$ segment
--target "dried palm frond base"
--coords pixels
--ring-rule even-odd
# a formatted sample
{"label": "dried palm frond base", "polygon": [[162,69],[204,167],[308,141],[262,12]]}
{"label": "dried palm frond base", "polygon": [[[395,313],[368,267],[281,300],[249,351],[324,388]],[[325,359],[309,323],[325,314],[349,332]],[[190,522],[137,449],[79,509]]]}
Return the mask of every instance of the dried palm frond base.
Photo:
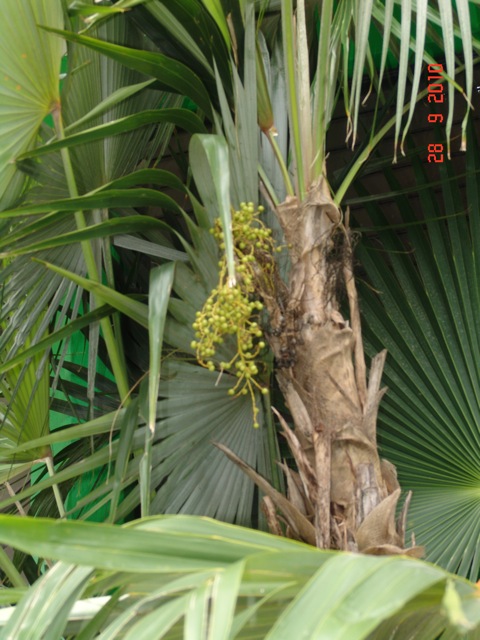
{"label": "dried palm frond base", "polygon": [[[223,444],[214,443],[226,456],[247,474],[264,494],[262,508],[271,533],[299,540],[320,548],[326,548],[355,551],[372,555],[390,555],[403,554],[419,558],[424,555],[424,547],[416,546],[412,535],[412,545],[405,549],[405,534],[406,518],[412,492],[408,492],[398,519],[395,522],[395,513],[401,490],[398,486],[383,500],[369,512],[355,532],[349,531],[339,509],[329,501],[329,494],[324,495],[320,492],[317,477],[295,434],[275,409],[297,464],[299,471],[292,470],[284,463],[278,463],[285,475],[287,483],[287,497],[279,492],[261,475]],[[326,457],[317,437],[317,458],[319,462]],[[393,465],[382,459],[382,465],[390,472],[394,471]]]}

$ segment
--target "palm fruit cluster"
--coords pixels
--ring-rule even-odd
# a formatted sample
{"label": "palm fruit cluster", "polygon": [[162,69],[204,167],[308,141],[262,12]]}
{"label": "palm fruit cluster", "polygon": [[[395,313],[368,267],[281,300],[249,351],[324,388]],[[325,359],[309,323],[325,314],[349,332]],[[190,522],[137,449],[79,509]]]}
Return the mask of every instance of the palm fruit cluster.
{"label": "palm fruit cluster", "polygon": [[[259,273],[264,281],[273,272],[274,262],[272,255],[275,249],[270,229],[265,226],[258,217],[263,210],[261,206],[256,209],[252,203],[241,203],[239,210],[232,211],[232,232],[234,243],[236,284],[232,285],[228,279],[226,256],[219,261],[219,284],[211,293],[202,310],[196,313],[196,317],[193,327],[196,339],[190,345],[195,350],[198,363],[210,370],[233,371],[237,379],[235,386],[228,391],[229,395],[245,395],[249,393],[252,399],[254,418],[254,427],[258,427],[258,408],[255,401],[255,388],[265,395],[269,391],[255,379],[260,369],[258,358],[260,352],[266,347],[260,323],[260,314],[263,308],[259,293]],[[229,362],[219,362],[215,357],[217,346],[223,344],[227,336],[235,336],[236,351]],[[225,249],[224,235],[221,223],[217,218],[211,232],[218,242],[221,249]]]}

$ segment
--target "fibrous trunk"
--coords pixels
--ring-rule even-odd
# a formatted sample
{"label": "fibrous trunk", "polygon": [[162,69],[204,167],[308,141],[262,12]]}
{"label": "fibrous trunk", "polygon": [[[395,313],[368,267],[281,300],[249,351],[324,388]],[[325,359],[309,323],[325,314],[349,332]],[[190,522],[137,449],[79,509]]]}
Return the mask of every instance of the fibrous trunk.
{"label": "fibrous trunk", "polygon": [[[282,301],[283,309],[272,309],[273,332],[271,344],[280,367],[277,377],[294,422],[296,438],[313,475],[311,485],[303,488],[312,507],[317,547],[337,548],[380,553],[404,550],[404,517],[400,519],[399,527],[395,523],[395,512],[400,493],[393,465],[379,458],[376,439],[376,421],[379,402],[385,390],[380,388],[380,380],[386,353],[379,354],[372,363],[368,388],[360,327],[360,319],[353,277],[349,231],[343,226],[340,212],[332,200],[325,180],[321,178],[311,188],[305,201],[300,204],[294,196],[278,207],[278,215],[289,247],[292,266],[286,300]],[[349,300],[350,322],[344,319],[340,312],[337,298],[338,280],[342,280]]]}
{"label": "fibrous trunk", "polygon": [[[326,181],[321,177],[302,202],[291,196],[276,210],[290,250],[291,268],[288,286],[278,280],[275,292],[262,292],[270,320],[269,343],[275,355],[277,378],[293,420],[294,429],[276,412],[299,470],[293,470],[281,463],[288,486],[288,498],[283,497],[252,469],[224,447],[225,453],[245,470],[265,493],[264,510],[272,532],[282,531],[279,518],[285,523],[288,535],[304,540],[321,548],[333,548],[379,554],[398,553],[421,555],[421,549],[414,546],[405,550],[405,521],[410,495],[406,498],[402,512],[396,522],[395,515],[400,493],[394,466],[379,457],[376,438],[376,422],[379,403],[385,391],[380,384],[386,352],[382,352],[373,359],[367,384],[359,314],[353,274],[349,230],[343,226],[341,213],[332,200]],[[339,283],[346,292],[349,305],[349,321],[340,314],[337,293]]]}

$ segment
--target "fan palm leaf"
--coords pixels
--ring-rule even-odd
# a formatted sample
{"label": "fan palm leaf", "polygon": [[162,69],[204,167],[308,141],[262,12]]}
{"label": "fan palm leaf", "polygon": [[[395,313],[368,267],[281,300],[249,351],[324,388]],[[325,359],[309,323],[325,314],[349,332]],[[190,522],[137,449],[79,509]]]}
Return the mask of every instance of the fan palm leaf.
{"label": "fan palm leaf", "polygon": [[[401,187],[388,169],[384,172],[393,191],[405,228],[405,240],[400,240],[395,229],[377,231],[384,250],[378,251],[373,243],[361,242],[359,256],[377,295],[370,289],[362,286],[362,304],[370,353],[381,342],[389,351],[385,376],[389,389],[381,409],[382,448],[395,463],[403,486],[413,490],[410,521],[420,543],[426,546],[428,558],[451,570],[476,580],[479,574],[478,542],[480,534],[475,486],[478,481],[479,417],[479,339],[476,319],[479,308],[477,272],[479,238],[477,221],[479,197],[477,175],[480,169],[478,147],[472,134],[466,160],[466,206],[460,194],[460,181],[447,164],[440,166],[441,205],[436,208],[437,197],[418,160],[413,160],[424,220],[420,227],[407,195],[401,195]],[[376,226],[388,223],[377,203],[364,204]]]}
{"label": "fan palm leaf", "polygon": [[[38,132],[44,119],[59,101],[59,84],[60,62],[65,46],[52,36],[38,29],[39,24],[54,26],[60,29],[63,25],[63,12],[61,2],[56,0],[47,4],[41,0],[15,2],[8,0],[3,4],[2,11],[3,26],[0,41],[1,70],[0,93],[2,105],[2,112],[0,118],[0,134],[2,138],[2,150],[0,156],[0,208],[4,209],[14,204],[21,194],[26,177],[13,164],[17,156],[34,146],[38,138]],[[12,47],[12,34],[15,34],[15,43]]]}

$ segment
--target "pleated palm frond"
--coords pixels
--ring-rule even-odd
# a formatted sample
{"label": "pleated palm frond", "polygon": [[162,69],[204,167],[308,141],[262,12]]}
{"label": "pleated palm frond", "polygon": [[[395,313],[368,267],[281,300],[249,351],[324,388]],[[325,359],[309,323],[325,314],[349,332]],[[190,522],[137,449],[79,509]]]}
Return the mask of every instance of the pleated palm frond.
{"label": "pleated palm frond", "polygon": [[39,23],[59,28],[63,27],[63,12],[61,0],[56,0],[46,3],[41,0],[6,0],[2,4],[2,25],[0,35],[0,102],[2,106],[0,117],[0,136],[2,141],[0,153],[0,210],[13,206],[22,193],[26,176],[19,171],[14,163],[17,156],[33,147],[38,140],[38,133],[42,122],[59,100],[59,81],[61,56],[65,48],[65,44],[51,35],[38,29]]}
{"label": "pleated palm frond", "polygon": [[428,180],[418,155],[412,159],[420,205],[420,213],[402,191],[390,168],[385,165],[384,172],[392,190],[388,197],[394,200],[400,225],[393,225],[382,212],[381,195],[365,198],[364,206],[373,222],[374,238],[361,240],[357,255],[367,275],[369,285],[362,286],[362,306],[365,332],[371,356],[382,346],[388,350],[384,381],[389,389],[382,402],[379,420],[382,453],[396,465],[402,487],[413,492],[408,524],[419,544],[425,545],[428,559],[452,571],[477,581],[480,570],[480,375],[480,326],[478,321],[480,309],[480,193],[478,182],[480,167],[479,151],[472,128],[466,158],[466,176],[456,175],[450,163],[438,164],[440,181],[433,185]]}
{"label": "pleated palm frond", "polygon": [[[40,438],[48,433],[49,423],[49,367],[44,365],[48,355],[44,352],[38,354],[29,360],[25,366],[20,364],[10,370],[0,381],[0,462],[13,464],[12,475],[15,475],[15,468],[19,463],[34,462],[51,454],[48,447],[39,447],[22,454],[12,453],[18,445]],[[27,339],[24,346],[28,349],[33,339],[37,325]]]}

